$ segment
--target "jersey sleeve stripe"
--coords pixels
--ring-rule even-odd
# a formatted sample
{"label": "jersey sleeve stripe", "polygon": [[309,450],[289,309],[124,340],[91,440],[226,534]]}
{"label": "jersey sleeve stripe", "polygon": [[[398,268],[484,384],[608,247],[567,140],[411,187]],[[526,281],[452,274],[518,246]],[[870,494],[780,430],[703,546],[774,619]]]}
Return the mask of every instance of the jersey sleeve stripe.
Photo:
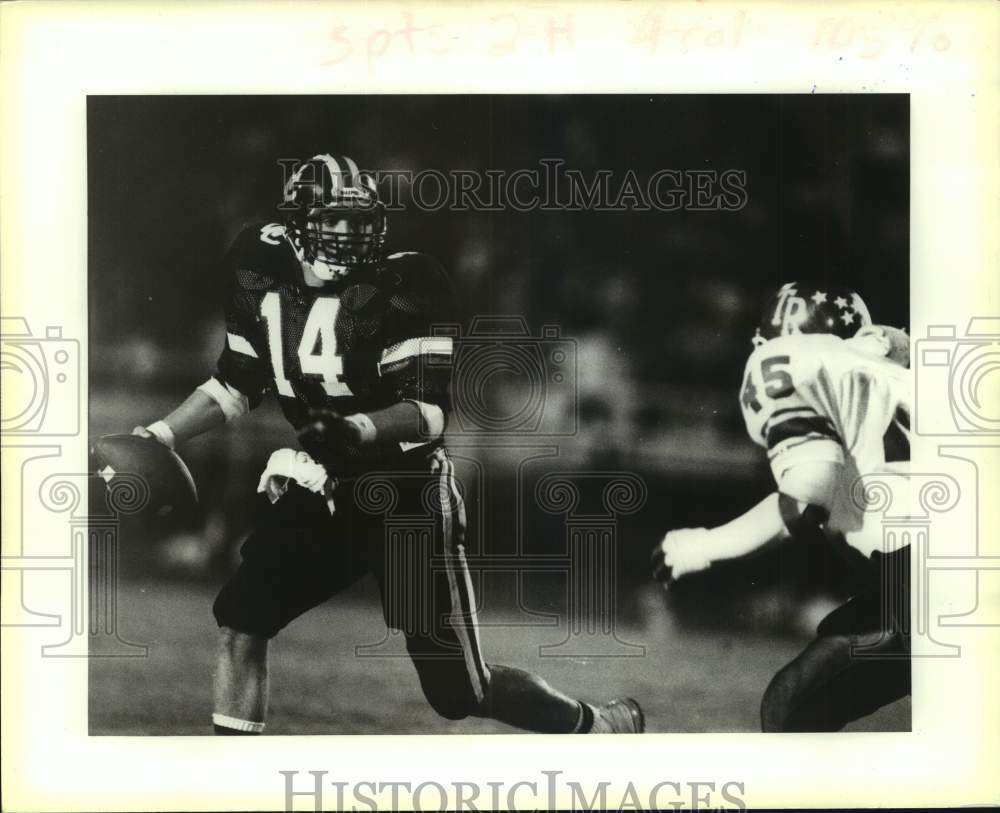
{"label": "jersey sleeve stripe", "polygon": [[227,343],[230,349],[234,351],[258,359],[258,355],[248,340],[242,336],[231,332],[227,332]]}
{"label": "jersey sleeve stripe", "polygon": [[761,425],[759,431],[759,436],[764,445],[767,446],[767,438],[771,428],[792,418],[821,419],[821,417],[817,411],[806,405],[783,408],[774,411]]}
{"label": "jersey sleeve stripe", "polygon": [[789,438],[768,450],[768,459],[773,462],[781,456],[794,449],[808,444],[819,443],[839,449],[841,447],[830,438],[826,436],[818,434],[811,434],[809,435]]}
{"label": "jersey sleeve stripe", "polygon": [[772,449],[785,441],[796,438],[819,437],[827,438],[842,443],[840,438],[829,419],[815,414],[809,417],[790,417],[769,427],[766,433],[766,440],[768,449]]}
{"label": "jersey sleeve stripe", "polygon": [[453,341],[451,337],[420,337],[405,340],[384,350],[381,357],[380,366],[394,363],[421,355],[431,354],[451,356],[453,351]]}
{"label": "jersey sleeve stripe", "polygon": [[769,420],[770,420],[776,417],[794,414],[801,414],[818,415],[815,409],[807,405],[800,405],[802,406],[786,407],[772,411]]}

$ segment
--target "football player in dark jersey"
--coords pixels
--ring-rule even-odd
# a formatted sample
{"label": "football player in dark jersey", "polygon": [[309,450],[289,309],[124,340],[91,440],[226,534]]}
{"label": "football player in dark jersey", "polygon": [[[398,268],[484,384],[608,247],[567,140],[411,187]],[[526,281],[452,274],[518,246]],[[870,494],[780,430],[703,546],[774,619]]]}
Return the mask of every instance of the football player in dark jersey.
{"label": "football player in dark jersey", "polygon": [[[538,732],[641,732],[642,712],[630,698],[595,706],[569,698],[524,670],[487,663],[481,654],[473,594],[464,554],[465,513],[443,437],[449,408],[452,338],[434,335],[433,326],[455,322],[452,290],[439,263],[419,253],[385,254],[386,214],[373,182],[349,157],[319,155],[302,164],[285,185],[282,222],[247,227],[237,238],[228,256],[227,338],[215,374],[164,419],[134,430],[172,446],[253,409],[271,388],[305,449],[274,452],[259,482],[259,522],[241,550],[242,563],[215,600],[214,613],[220,628],[213,720],[217,734],[259,733],[264,729],[268,690],[267,642],[293,620],[370,572],[378,579],[386,624],[403,632],[425,696],[434,709],[449,720],[479,715]],[[435,517],[400,534],[389,534],[372,494],[389,484],[400,513]]]}

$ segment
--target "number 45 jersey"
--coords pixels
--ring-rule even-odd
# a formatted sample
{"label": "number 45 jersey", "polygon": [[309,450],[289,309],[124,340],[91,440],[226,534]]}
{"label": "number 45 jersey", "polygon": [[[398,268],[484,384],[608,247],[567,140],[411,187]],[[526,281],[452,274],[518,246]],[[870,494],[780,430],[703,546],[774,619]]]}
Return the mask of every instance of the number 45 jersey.
{"label": "number 45 jersey", "polygon": [[250,409],[258,404],[267,390],[273,389],[289,422],[297,429],[306,422],[310,409],[329,408],[341,414],[374,411],[405,399],[438,406],[447,414],[452,338],[432,335],[435,327],[455,320],[454,293],[440,265],[427,255],[409,252],[390,255],[377,267],[357,271],[342,284],[316,288],[304,286],[301,266],[280,225],[270,224],[246,228],[235,241],[225,261],[230,280],[226,311],[227,342],[220,356],[216,378],[247,398]]}
{"label": "number 45 jersey", "polygon": [[845,534],[847,541],[867,554],[881,545],[881,530],[862,527],[870,524],[850,494],[858,476],[886,470],[886,437],[892,431],[906,432],[912,398],[910,371],[885,359],[877,337],[863,336],[845,340],[831,334],[793,334],[780,336],[758,346],[747,360],[740,400],[748,433],[755,443],[767,449],[772,472],[779,487],[784,474],[798,463],[829,462],[843,465],[841,480],[828,528]]}

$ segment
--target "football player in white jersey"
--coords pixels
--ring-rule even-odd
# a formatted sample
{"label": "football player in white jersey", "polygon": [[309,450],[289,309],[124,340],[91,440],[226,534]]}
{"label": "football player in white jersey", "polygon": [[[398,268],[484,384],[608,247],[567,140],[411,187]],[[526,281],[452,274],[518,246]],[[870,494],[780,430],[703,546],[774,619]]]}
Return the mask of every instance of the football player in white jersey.
{"label": "football player in white jersey", "polygon": [[910,693],[909,624],[909,546],[887,549],[878,515],[865,513],[854,493],[859,476],[902,468],[906,463],[886,460],[886,435],[896,430],[906,435],[912,398],[909,370],[909,339],[903,330],[873,325],[867,308],[857,293],[835,287],[794,282],[784,285],[769,302],[752,343],[756,345],[747,362],[739,399],[750,438],[767,450],[777,490],[741,516],[720,527],[671,530],[653,552],[654,577],[668,585],[684,575],[709,568],[713,562],[747,555],[768,543],[790,537],[832,536],[843,551],[863,560],[865,577],[851,599],[820,622],[815,641],[775,676],[764,695],[761,710],[763,731],[832,731]]}

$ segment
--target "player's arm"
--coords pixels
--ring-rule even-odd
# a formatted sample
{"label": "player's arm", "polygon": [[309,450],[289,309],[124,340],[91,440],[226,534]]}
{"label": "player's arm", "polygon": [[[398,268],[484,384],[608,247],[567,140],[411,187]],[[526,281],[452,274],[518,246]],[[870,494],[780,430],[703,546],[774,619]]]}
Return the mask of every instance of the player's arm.
{"label": "player's arm", "polygon": [[311,414],[309,423],[298,432],[303,448],[316,460],[336,470],[343,461],[355,458],[367,449],[382,446],[397,445],[402,442],[422,443],[437,439],[444,433],[445,413],[439,406],[419,401],[401,401],[384,409],[344,416],[329,410],[316,410]]}
{"label": "player's arm", "polygon": [[197,388],[176,408],[165,417],[147,426],[136,426],[132,434],[155,438],[171,448],[250,411],[249,401],[242,393],[214,376]]}
{"label": "player's arm", "polygon": [[171,448],[188,439],[211,429],[225,422],[225,415],[215,400],[200,390],[196,390],[175,409],[164,418],[146,426],[134,427],[133,434],[154,438]]}
{"label": "player's arm", "polygon": [[145,427],[136,427],[132,433],[154,438],[171,448],[185,441],[246,414],[260,403],[264,391],[266,371],[257,357],[239,351],[251,349],[249,343],[241,344],[239,335],[228,332],[226,345],[220,357],[216,374],[198,387],[176,408],[165,417]]}
{"label": "player's arm", "polygon": [[347,417],[348,422],[355,424],[359,442],[372,442],[379,441],[387,443],[414,442],[418,443],[436,439],[443,434],[446,418],[444,411],[440,405],[416,400],[404,400],[384,409]]}
{"label": "player's arm", "polygon": [[408,358],[405,365],[384,376],[384,382],[395,402],[386,408],[343,416],[329,410],[313,411],[308,424],[299,431],[299,438],[304,448],[319,462],[337,467],[338,462],[364,453],[366,449],[409,443],[425,443],[439,439],[446,428],[448,400],[447,393],[450,371],[450,350],[448,355],[438,352],[431,370],[417,371],[417,365],[425,363],[426,359]]}
{"label": "player's arm", "polygon": [[823,461],[802,463],[790,468],[782,475],[778,491],[769,495],[748,511],[726,524],[713,528],[687,528],[668,532],[653,552],[654,578],[669,583],[686,574],[707,569],[714,562],[742,557],[757,551],[769,543],[791,536],[808,537],[820,532],[828,517],[840,471],[840,464]]}

